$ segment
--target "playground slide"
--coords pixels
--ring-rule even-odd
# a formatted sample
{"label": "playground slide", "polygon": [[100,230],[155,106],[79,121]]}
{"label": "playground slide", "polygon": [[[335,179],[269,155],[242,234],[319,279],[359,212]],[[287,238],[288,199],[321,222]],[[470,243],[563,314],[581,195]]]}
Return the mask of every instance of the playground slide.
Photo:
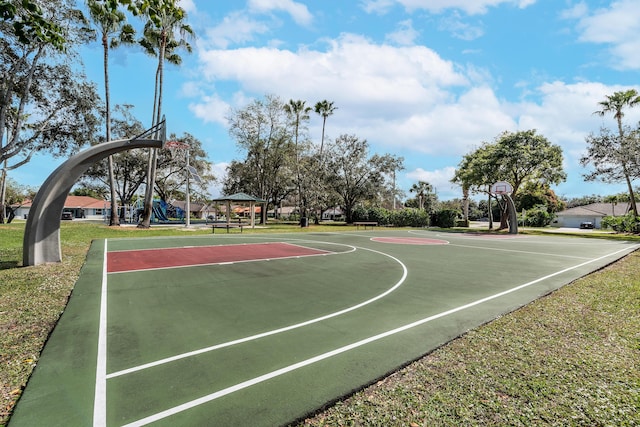
{"label": "playground slide", "polygon": [[168,219],[166,215],[164,213],[161,208],[154,203],[153,208],[153,212],[155,217],[157,221],[168,221]]}

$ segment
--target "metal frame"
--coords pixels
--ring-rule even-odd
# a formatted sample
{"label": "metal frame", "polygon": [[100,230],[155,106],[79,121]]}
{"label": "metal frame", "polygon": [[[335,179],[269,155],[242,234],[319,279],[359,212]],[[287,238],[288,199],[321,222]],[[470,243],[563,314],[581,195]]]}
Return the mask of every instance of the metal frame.
{"label": "metal frame", "polygon": [[142,134],[130,139],[125,139],[107,142],[93,146],[71,157],[56,169],[44,182],[33,201],[26,224],[23,245],[23,266],[31,266],[45,263],[62,261],[60,242],[60,228],[61,216],[66,198],[76,181],[95,163],[111,155],[124,151],[136,148],[162,148],[166,140],[166,134],[165,119]]}

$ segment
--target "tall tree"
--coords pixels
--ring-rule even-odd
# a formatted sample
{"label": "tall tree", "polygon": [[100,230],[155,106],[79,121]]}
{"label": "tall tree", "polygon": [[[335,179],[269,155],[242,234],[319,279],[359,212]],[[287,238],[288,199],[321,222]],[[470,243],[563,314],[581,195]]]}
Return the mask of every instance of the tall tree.
{"label": "tall tree", "polygon": [[379,193],[379,189],[385,187],[385,174],[391,173],[398,165],[398,158],[388,154],[368,156],[368,144],[366,140],[362,140],[354,135],[340,135],[328,149],[329,153],[327,160],[327,183],[329,188],[339,196],[341,207],[345,213],[347,222],[353,222],[353,212],[358,203],[375,198]]}
{"label": "tall tree", "polygon": [[[524,184],[530,182],[539,182],[545,185],[558,184],[566,179],[566,174],[562,167],[562,150],[558,145],[554,145],[543,136],[537,134],[535,130],[513,132],[504,132],[496,138],[494,142],[490,144],[485,143],[478,149],[464,157],[453,179],[464,187],[488,192],[488,186],[498,181],[508,181],[513,187],[512,198],[516,199],[519,188]],[[502,211],[501,228],[506,227],[506,211]]]}
{"label": "tall tree", "polygon": [[[132,44],[135,42],[134,36],[135,32],[134,28],[130,25],[126,23],[126,15],[116,6],[102,1],[94,0],[88,0],[89,15],[97,29],[101,44],[103,48],[103,62],[105,97],[105,127],[106,141],[111,141],[111,117],[110,98],[109,75],[109,49],[118,47],[121,43]],[[118,206],[116,192],[116,186],[114,174],[113,156],[108,156],[108,171],[111,205],[111,209],[109,223],[110,226],[119,226]]]}
{"label": "tall tree", "polygon": [[320,148],[319,152],[322,159],[323,148],[325,137],[325,130],[326,122],[327,118],[333,114],[337,107],[334,107],[334,102],[330,102],[326,100],[324,100],[316,103],[313,110],[323,118],[322,132]]}
{"label": "tall tree", "polygon": [[306,123],[310,120],[309,112],[311,111],[311,107],[306,107],[306,101],[290,99],[288,103],[284,105],[284,110],[288,115],[294,129],[295,161],[296,180],[298,196],[298,208],[301,216],[306,216],[306,194],[300,172],[300,156],[301,148],[299,142],[303,130],[306,130]]}
{"label": "tall tree", "polygon": [[602,127],[599,134],[590,134],[584,139],[587,143],[587,153],[579,160],[583,166],[592,166],[593,170],[583,175],[586,181],[600,180],[609,183],[626,181],[630,206],[634,215],[638,216],[634,193],[632,186],[632,179],[640,177],[640,160],[638,156],[640,149],[640,129],[633,130],[628,127],[624,127],[622,136],[613,132],[607,128]]}
{"label": "tall tree", "polygon": [[[293,168],[292,162],[295,158],[288,118],[285,111],[283,101],[275,95],[267,95],[264,100],[255,100],[245,108],[237,110],[232,110],[228,118],[230,127],[229,133],[236,141],[239,148],[244,151],[246,156],[243,164],[234,163],[230,169],[224,188],[243,191],[266,200],[272,205],[278,202],[281,195],[276,193],[284,191],[288,194],[294,183],[290,172]],[[266,211],[262,210],[262,222],[266,221]]]}
{"label": "tall tree", "polygon": [[534,181],[549,185],[558,184],[567,178],[562,166],[563,157],[561,147],[552,143],[543,136],[537,134],[536,129],[516,132],[505,132],[497,138],[491,161],[498,166],[498,180],[508,181],[513,187],[512,197],[515,198],[521,185],[527,182]]}
{"label": "tall tree", "polygon": [[419,200],[419,209],[423,211],[425,203],[426,201],[428,206],[431,206],[430,200],[428,200],[433,193],[433,186],[425,181],[419,181],[418,183],[414,183],[409,191],[416,194]]}
{"label": "tall tree", "polygon": [[[193,31],[189,25],[185,23],[187,17],[185,11],[177,5],[179,0],[145,0],[140,6],[140,10],[148,18],[143,31],[144,37],[139,41],[147,54],[158,58],[158,64],[156,69],[152,125],[159,124],[162,118],[162,105],[164,74],[164,61],[177,65],[181,64],[181,58],[177,52],[181,48],[190,53],[192,49],[186,38],[194,35]],[[143,217],[139,226],[143,228],[150,227],[157,162],[157,149],[150,149],[149,154],[149,163],[147,171],[147,183],[145,195]]]}
{"label": "tall tree", "polygon": [[493,218],[491,206],[491,202],[492,196],[490,192],[491,185],[498,180],[498,172],[499,164],[494,163],[491,159],[495,157],[492,152],[496,147],[488,143],[483,143],[482,146],[471,153],[464,155],[462,160],[456,170],[451,182],[458,184],[463,188],[463,196],[469,192],[486,194],[487,198],[487,202],[489,223],[489,228],[493,229]]}
{"label": "tall tree", "polygon": [[[640,103],[640,96],[635,89],[629,89],[631,90],[614,92],[614,94],[606,97],[604,101],[599,102],[601,109],[593,113],[602,117],[608,113],[612,113],[617,122],[620,141],[616,145],[623,147],[628,144],[625,143],[625,138],[622,120],[624,116],[624,109],[632,107]],[[622,171],[627,185],[631,203],[631,208],[635,216],[639,216],[631,180],[631,172],[628,168],[629,159],[620,158],[617,163],[622,167]]]}
{"label": "tall tree", "polygon": [[[563,158],[561,147],[553,144],[543,136],[537,134],[535,130],[527,130],[516,132],[506,132],[499,136],[496,142],[496,147],[493,153],[493,163],[499,165],[499,172],[500,180],[509,182],[513,187],[512,198],[516,200],[518,192],[522,185],[528,182],[538,182],[544,185],[558,184],[567,178],[562,166]],[[507,228],[507,215],[506,204],[502,211],[501,222],[501,228]]]}
{"label": "tall tree", "polygon": [[[51,45],[47,38],[34,38],[25,43],[15,34],[11,25],[4,21],[0,22],[0,114],[0,166],[3,171],[0,177],[0,189],[7,177],[6,173],[28,163],[35,152],[48,151],[55,156],[66,156],[94,138],[100,120],[98,110],[100,103],[94,86],[87,81],[85,76],[74,70],[76,57],[72,47],[87,41],[85,22],[81,13],[75,7],[75,2],[68,0],[53,0],[46,3],[40,3],[43,17],[63,29],[66,51],[62,52]],[[4,209],[0,207],[0,222],[4,222]],[[6,204],[0,194],[0,205]]]}

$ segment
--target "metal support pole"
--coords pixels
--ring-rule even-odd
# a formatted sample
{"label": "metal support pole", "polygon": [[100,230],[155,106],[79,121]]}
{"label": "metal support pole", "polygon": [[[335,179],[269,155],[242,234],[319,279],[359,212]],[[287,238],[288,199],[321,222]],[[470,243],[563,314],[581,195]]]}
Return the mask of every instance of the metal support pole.
{"label": "metal support pole", "polygon": [[186,153],[186,221],[185,226],[188,227],[190,226],[190,169],[190,164],[189,157],[190,155],[188,147]]}

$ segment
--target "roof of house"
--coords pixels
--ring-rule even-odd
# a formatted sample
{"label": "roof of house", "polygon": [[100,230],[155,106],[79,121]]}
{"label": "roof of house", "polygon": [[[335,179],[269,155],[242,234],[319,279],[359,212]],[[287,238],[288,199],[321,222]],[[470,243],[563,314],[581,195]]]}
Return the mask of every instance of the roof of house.
{"label": "roof of house", "polygon": [[266,203],[266,200],[261,199],[257,197],[246,194],[247,193],[237,193],[230,195],[220,197],[212,200],[212,202],[228,201],[233,202],[247,202]]}
{"label": "roof of house", "polygon": [[98,209],[106,207],[106,201],[87,196],[72,196],[70,195],[66,198],[64,207],[67,208],[98,208]]}
{"label": "roof of house", "polygon": [[[98,209],[102,209],[106,207],[107,202],[101,199],[97,199],[89,196],[78,196],[68,195],[65,201],[64,208],[76,208],[91,209],[89,208]],[[31,200],[27,200],[20,206],[29,208],[33,205]]]}
{"label": "roof of house", "polygon": [[[190,202],[189,208],[190,207],[190,212],[200,212],[204,210],[206,206],[200,203],[194,202]],[[183,210],[187,209],[186,208],[186,201],[176,200],[175,200],[170,203],[174,206]]]}
{"label": "roof of house", "polygon": [[567,209],[556,214],[559,216],[598,216],[602,217],[607,216],[621,216],[626,215],[629,211],[631,205],[627,202],[622,202],[620,203],[596,203]]}

